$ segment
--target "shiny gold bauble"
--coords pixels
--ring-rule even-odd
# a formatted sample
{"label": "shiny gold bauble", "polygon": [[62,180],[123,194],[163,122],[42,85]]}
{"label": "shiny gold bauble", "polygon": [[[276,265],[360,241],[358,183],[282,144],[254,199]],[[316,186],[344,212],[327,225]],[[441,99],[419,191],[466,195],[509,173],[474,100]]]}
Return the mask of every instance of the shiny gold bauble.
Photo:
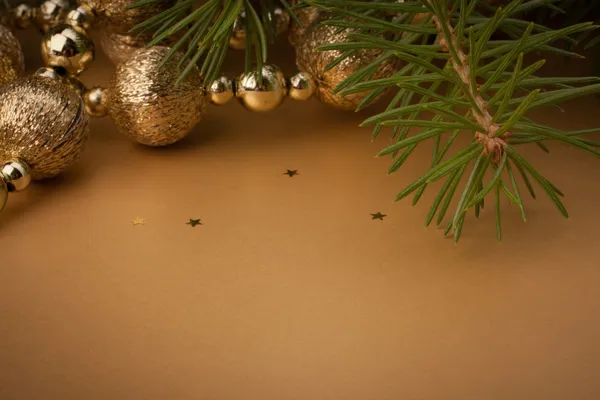
{"label": "shiny gold bauble", "polygon": [[64,24],[62,24],[50,29],[45,35],[42,41],[42,58],[47,66],[60,67],[66,70],[69,74],[76,75],[84,71],[88,65],[92,63],[95,57],[95,48],[93,43],[89,38],[83,29]]}
{"label": "shiny gold bauble", "polygon": [[126,35],[114,32],[107,31],[103,31],[101,35],[100,42],[103,51],[109,58],[114,65],[117,65],[131,57],[131,55],[140,49],[145,47],[147,40],[142,37]]}
{"label": "shiny gold bauble", "polygon": [[1,212],[4,208],[7,202],[8,196],[8,188],[6,182],[0,176],[0,210]]}
{"label": "shiny gold bauble", "polygon": [[97,117],[102,117],[108,115],[106,90],[100,87],[94,87],[84,92],[83,97],[84,102],[86,111],[90,116]]}
{"label": "shiny gold bauble", "polygon": [[243,10],[233,23],[232,32],[229,42],[229,47],[233,49],[240,50],[245,49],[246,45],[246,40],[247,36],[245,26],[245,22],[246,14],[244,10]]}
{"label": "shiny gold bauble", "polygon": [[86,88],[83,82],[76,78],[71,76],[70,76],[63,78],[63,83],[78,94],[78,95],[82,96],[86,90]]}
{"label": "shiny gold bauble", "polygon": [[[370,92],[362,92],[345,96],[333,93],[334,89],[342,82],[371,63],[383,53],[379,51],[366,49],[359,51],[348,57],[327,72],[326,67],[341,56],[342,52],[337,50],[321,51],[317,50],[318,47],[325,44],[340,43],[348,41],[348,35],[353,31],[349,29],[339,32],[339,27],[323,25],[317,21],[306,30],[304,39],[296,46],[296,62],[299,69],[310,73],[317,82],[317,96],[322,102],[340,109],[354,110],[357,106]],[[394,61],[384,61],[375,72],[372,79],[377,79],[391,76],[398,70],[398,63]]]}
{"label": "shiny gold bauble", "polygon": [[50,67],[42,67],[35,72],[34,75],[58,81],[62,81],[62,77],[54,68]]}
{"label": "shiny gold bauble", "polygon": [[293,99],[303,101],[310,99],[315,93],[317,88],[316,83],[313,77],[307,72],[300,72],[289,78],[288,83],[288,96]]}
{"label": "shiny gold bauble", "polygon": [[4,179],[9,192],[23,190],[29,186],[32,180],[31,173],[29,166],[26,164],[17,160],[12,160],[5,163],[0,169],[0,179]]}
{"label": "shiny gold bauble", "polygon": [[21,4],[15,7],[13,12],[14,22],[15,26],[21,29],[27,29],[31,24],[33,16],[33,10],[29,5],[25,4]]}
{"label": "shiny gold bauble", "polygon": [[236,81],[236,96],[248,110],[256,112],[265,112],[273,110],[283,103],[287,92],[285,77],[279,68],[273,65],[264,65],[262,69],[262,84],[259,82],[257,69],[239,76]]}
{"label": "shiny gold bauble", "polygon": [[65,19],[65,23],[72,26],[81,28],[87,31],[91,28],[93,22],[95,17],[94,12],[87,4],[83,4],[68,12]]}
{"label": "shiny gold bauble", "polygon": [[21,76],[24,72],[25,67],[24,62],[24,58],[20,43],[8,28],[0,24],[0,85],[10,82]]}
{"label": "shiny gold bauble", "polygon": [[[273,24],[273,19],[275,22],[275,35],[280,35],[284,33],[289,29],[291,16],[286,10],[280,7],[275,7],[274,12],[269,12],[267,15],[267,21],[263,21],[265,31],[271,29],[268,25]],[[238,50],[245,49],[247,37],[245,27],[246,12],[243,10],[234,22],[232,32],[229,43],[230,48]]]}
{"label": "shiny gold bauble", "polygon": [[176,142],[185,137],[202,117],[206,102],[199,70],[195,67],[183,82],[175,85],[185,66],[179,66],[182,57],[178,54],[170,58],[164,66],[160,66],[169,51],[168,47],[156,46],[151,48],[138,50],[127,60],[119,65],[108,89],[108,107],[110,116],[123,134],[140,143],[151,146],[165,146]]}
{"label": "shiny gold bauble", "polygon": [[321,12],[317,7],[311,6],[300,8],[295,10],[296,15],[302,24],[301,26],[294,20],[291,21],[291,25],[289,31],[288,39],[290,43],[294,46],[298,45],[304,40],[305,34],[306,29],[319,19]]}
{"label": "shiny gold bauble", "polygon": [[71,165],[78,159],[84,148],[88,137],[89,120],[80,97],[61,82],[39,76],[29,76],[0,87],[0,157],[2,161],[17,160],[26,164],[30,168],[32,179],[37,180],[52,177],[60,173]]}
{"label": "shiny gold bauble", "polygon": [[84,0],[78,2],[81,4],[86,4],[94,10],[99,24],[110,31],[123,34],[127,34],[133,27],[166,10],[173,6],[177,0],[162,0],[154,2],[135,8],[129,9],[125,9],[125,7],[139,2],[139,0]]}
{"label": "shiny gold bauble", "polygon": [[60,24],[62,24],[65,17],[72,4],[69,0],[45,0],[38,7],[33,10],[33,19],[35,24],[42,33],[46,33],[52,28]]}
{"label": "shiny gold bauble", "polygon": [[206,94],[209,100],[212,104],[219,105],[224,105],[228,103],[235,97],[234,84],[232,80],[225,76],[223,76],[216,79],[207,86],[206,90]]}

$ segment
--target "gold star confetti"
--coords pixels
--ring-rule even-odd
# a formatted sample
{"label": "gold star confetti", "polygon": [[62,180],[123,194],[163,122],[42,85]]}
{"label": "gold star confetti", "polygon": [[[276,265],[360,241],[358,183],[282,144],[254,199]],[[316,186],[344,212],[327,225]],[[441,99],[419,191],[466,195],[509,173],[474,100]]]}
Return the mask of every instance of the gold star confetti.
{"label": "gold star confetti", "polygon": [[200,219],[189,219],[189,222],[185,223],[191,226],[192,228],[197,226],[198,225],[203,225]]}
{"label": "gold star confetti", "polygon": [[372,220],[383,220],[387,215],[380,213],[382,212],[378,212],[374,214],[370,214],[372,218]]}
{"label": "gold star confetti", "polygon": [[289,169],[282,175],[288,175],[290,177],[294,177],[292,176],[298,175],[298,170],[289,170]]}
{"label": "gold star confetti", "polygon": [[130,221],[131,222],[132,222],[134,226],[137,225],[145,225],[146,218],[137,217],[136,218]]}

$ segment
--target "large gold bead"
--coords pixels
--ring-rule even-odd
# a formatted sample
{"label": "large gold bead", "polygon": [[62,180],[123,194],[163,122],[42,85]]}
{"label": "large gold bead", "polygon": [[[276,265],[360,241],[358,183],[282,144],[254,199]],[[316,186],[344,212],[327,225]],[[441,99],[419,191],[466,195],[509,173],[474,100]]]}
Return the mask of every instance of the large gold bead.
{"label": "large gold bead", "polygon": [[83,29],[87,31],[90,29],[95,18],[93,10],[87,4],[83,4],[68,12],[65,18],[65,23],[75,27],[75,26]]}
{"label": "large gold bead", "polygon": [[89,120],[80,97],[63,83],[40,76],[30,76],[0,87],[0,157],[2,161],[18,160],[26,164],[30,169],[32,179],[37,180],[52,177],[60,173],[70,166],[78,159],[84,148],[88,137]]}
{"label": "large gold bead", "polygon": [[160,65],[169,51],[169,47],[157,46],[148,49],[140,49],[127,60],[119,65],[108,89],[108,104],[109,114],[123,134],[140,143],[151,146],[165,146],[176,142],[185,137],[201,118],[206,104],[200,73],[196,66],[183,82],[174,85],[184,69],[179,64],[181,55],[174,55],[162,68]]}
{"label": "large gold bead", "polygon": [[64,68],[71,75],[76,75],[84,71],[95,59],[95,48],[93,43],[88,37],[86,33],[83,29],[64,24],[62,24],[50,29],[45,35],[42,41],[42,58],[47,66]]}
{"label": "large gold bead", "polygon": [[45,0],[38,7],[33,10],[33,19],[35,24],[42,33],[46,33],[52,28],[62,23],[66,15],[72,4],[70,0]]}
{"label": "large gold bead", "polygon": [[258,78],[258,71],[254,70],[239,76],[236,81],[236,95],[241,102],[248,110],[256,112],[265,112],[273,110],[283,103],[287,92],[285,77],[279,68],[273,65],[264,65],[262,69],[262,85]]}
{"label": "large gold bead", "polygon": [[25,67],[24,62],[24,58],[20,43],[8,28],[0,24],[0,85],[10,82],[21,76],[24,72]]}
{"label": "large gold bead", "polygon": [[[326,67],[341,56],[342,52],[336,50],[322,51],[316,50],[320,46],[326,44],[339,43],[348,41],[349,29],[339,32],[339,27],[323,25],[317,21],[306,30],[304,39],[296,46],[296,61],[299,69],[310,73],[317,82],[317,96],[322,102],[340,109],[354,110],[357,106],[370,92],[362,92],[345,96],[334,93],[334,89],[342,82],[355,73],[368,65],[381,55],[381,51],[367,49],[359,51],[348,57],[331,69],[326,71]],[[393,60],[382,62],[373,75],[373,79],[383,78],[391,76],[397,71],[398,63]]]}
{"label": "large gold bead", "polygon": [[138,0],[80,0],[79,4],[86,4],[92,8],[96,14],[98,22],[110,31],[123,34],[127,34],[133,27],[166,10],[173,6],[177,0],[164,0],[156,1],[139,7],[128,9],[124,8],[140,1]]}
{"label": "large gold bead", "polygon": [[97,117],[103,117],[108,114],[107,103],[107,91],[100,87],[94,87],[84,92],[83,97],[84,102],[86,111],[90,116]]}

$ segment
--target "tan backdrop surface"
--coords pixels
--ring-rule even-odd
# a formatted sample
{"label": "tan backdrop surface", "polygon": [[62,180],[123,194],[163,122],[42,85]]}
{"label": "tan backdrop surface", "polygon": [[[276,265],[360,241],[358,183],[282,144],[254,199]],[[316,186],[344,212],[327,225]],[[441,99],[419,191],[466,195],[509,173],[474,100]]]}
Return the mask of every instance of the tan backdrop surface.
{"label": "tan backdrop surface", "polygon": [[[494,214],[487,210],[479,221],[470,218],[458,248],[434,228],[424,229],[423,222],[434,193],[428,192],[419,206],[392,202],[396,193],[430,163],[429,148],[420,149],[398,174],[386,175],[390,160],[373,157],[390,140],[387,134],[371,145],[369,130],[356,127],[373,110],[360,114],[333,111],[317,102],[287,103],[273,114],[251,114],[235,102],[223,108],[212,107],[188,139],[167,149],[147,149],[133,144],[119,134],[109,119],[93,120],[90,145],[80,163],[60,179],[33,185],[27,192],[12,196],[0,219],[0,400],[74,399],[258,399],[430,399],[600,399],[600,265],[595,245],[600,237],[600,161],[556,144],[548,156],[534,147],[525,152],[565,193],[571,219],[564,220],[540,191],[539,201],[528,200],[528,222],[524,225],[516,208],[503,204],[505,241],[495,242]],[[570,129],[600,126],[600,107],[596,99],[590,98],[566,105],[565,112],[550,110],[536,114],[543,122]],[[86,84],[106,84],[114,69],[102,54],[84,78]],[[30,70],[40,67],[39,36],[32,32],[22,35]],[[284,44],[272,58],[289,72],[293,71],[293,54]],[[230,74],[242,70],[239,54],[228,67]],[[381,211],[389,216],[383,221],[372,221],[369,214]],[[146,226],[133,226],[129,221],[138,216],[147,219]],[[204,225],[191,229],[188,218],[201,218]],[[585,72],[586,65],[576,61],[567,67]],[[293,179],[282,174],[289,168],[300,171]]]}

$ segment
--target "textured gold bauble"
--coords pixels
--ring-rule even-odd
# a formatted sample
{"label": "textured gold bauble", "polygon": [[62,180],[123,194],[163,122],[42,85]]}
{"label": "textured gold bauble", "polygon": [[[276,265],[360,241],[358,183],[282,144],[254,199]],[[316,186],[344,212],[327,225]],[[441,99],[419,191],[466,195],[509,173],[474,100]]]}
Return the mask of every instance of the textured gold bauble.
{"label": "textured gold bauble", "polygon": [[24,62],[24,58],[20,43],[8,28],[0,24],[0,85],[10,82],[21,76],[24,72],[25,67]]}
{"label": "textured gold bauble", "polygon": [[32,76],[17,80],[0,88],[0,156],[0,160],[20,160],[29,166],[34,180],[52,177],[66,169],[78,159],[84,148],[88,137],[89,119],[84,109],[82,100],[76,93],[60,82],[40,76]]}
{"label": "textured gold bauble", "polygon": [[229,77],[223,76],[216,79],[207,86],[206,90],[206,94],[209,100],[212,104],[219,105],[224,105],[230,102],[235,96],[234,85],[233,81]]}
{"label": "textured gold bauble", "polygon": [[8,188],[5,181],[0,176],[0,210],[1,212],[4,208],[7,202],[8,196]]}
{"label": "textured gold bauble", "polygon": [[42,33],[48,32],[51,28],[61,24],[72,4],[69,0],[45,0],[38,7],[33,10],[33,19],[35,24]]}
{"label": "textured gold bauble", "polygon": [[72,26],[76,26],[85,30],[89,30],[94,20],[94,13],[92,9],[87,4],[83,4],[68,12],[65,19],[65,23]]}
{"label": "textured gold bauble", "polygon": [[316,90],[316,83],[314,79],[309,72],[300,72],[289,78],[288,83],[288,96],[295,100],[304,101],[309,99],[315,94]]}
{"label": "textured gold bauble", "polygon": [[258,71],[254,70],[239,76],[236,81],[236,95],[241,102],[248,110],[256,112],[265,112],[273,110],[283,103],[287,92],[285,77],[279,68],[273,65],[265,65],[262,69],[262,84],[259,80]]}
{"label": "textured gold bauble", "polygon": [[93,43],[88,37],[86,33],[83,29],[64,24],[62,24],[50,29],[45,35],[42,41],[42,58],[47,66],[58,67],[64,68],[70,74],[77,75],[85,70],[88,65],[92,63],[95,57],[95,48]]}
{"label": "textured gold bauble", "polygon": [[83,94],[83,98],[85,106],[86,111],[90,116],[97,117],[103,117],[108,114],[107,103],[107,91],[103,88],[99,87],[95,87],[88,90]]}
{"label": "textured gold bauble", "polygon": [[[317,51],[318,47],[325,44],[348,42],[348,36],[352,31],[348,29],[339,33],[339,27],[323,25],[317,21],[306,30],[304,40],[296,48],[296,61],[299,69],[310,73],[317,82],[317,96],[322,102],[341,109],[353,110],[370,92],[352,94],[345,96],[333,93],[334,89],[343,81],[372,62],[381,55],[381,51],[371,50],[361,50],[348,57],[327,72],[326,67],[341,56],[342,52],[337,50],[323,51]],[[373,74],[373,79],[388,77],[392,75],[397,71],[398,63],[394,61],[384,61]]]}
{"label": "textured gold bauble", "polygon": [[166,10],[175,4],[177,0],[162,0],[153,2],[140,7],[129,9],[124,8],[140,1],[138,0],[84,0],[78,2],[81,4],[86,4],[94,10],[99,24],[103,25],[109,31],[123,34],[127,34],[133,27]]}
{"label": "textured gold bauble", "polygon": [[23,162],[16,160],[12,160],[5,163],[0,169],[0,179],[4,179],[9,191],[21,191],[25,189],[30,185],[32,178],[29,166]]}
{"label": "textured gold bauble", "polygon": [[115,66],[128,59],[138,50],[145,47],[147,40],[142,37],[126,35],[114,32],[107,31],[103,31],[100,38],[100,43],[103,51]]}
{"label": "textured gold bauble", "polygon": [[168,47],[156,46],[151,48],[138,50],[127,60],[119,65],[108,89],[108,104],[109,114],[123,134],[140,143],[151,146],[165,146],[176,142],[185,137],[202,117],[206,102],[199,71],[196,66],[182,83],[174,85],[185,68],[179,65],[181,55],[174,55],[162,68],[160,65],[169,51]]}
{"label": "textured gold bauble", "polygon": [[13,15],[14,19],[14,23],[18,28],[23,29],[28,28],[31,24],[33,16],[33,10],[29,5],[25,4],[21,4],[14,8]]}

